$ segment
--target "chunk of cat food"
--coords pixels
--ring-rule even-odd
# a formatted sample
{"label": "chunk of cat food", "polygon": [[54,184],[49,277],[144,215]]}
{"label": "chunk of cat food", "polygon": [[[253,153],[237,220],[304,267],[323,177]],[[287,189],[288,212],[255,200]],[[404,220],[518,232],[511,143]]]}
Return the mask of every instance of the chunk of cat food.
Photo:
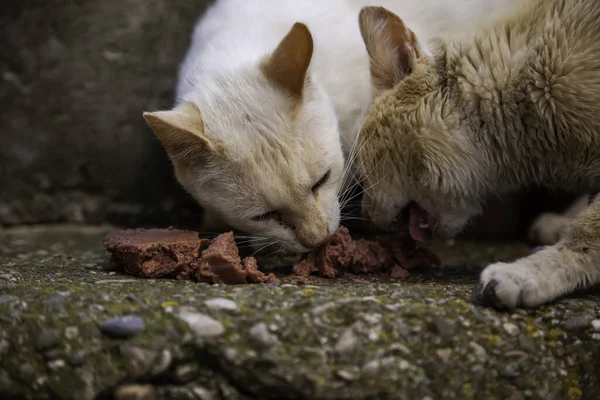
{"label": "chunk of cat food", "polygon": [[201,251],[211,240],[200,238],[197,232],[168,228],[166,229],[144,229],[122,230],[109,233],[104,240],[104,246],[111,254],[110,262],[113,268],[121,268],[128,274],[144,278],[153,278],[174,277],[180,279],[187,279],[197,269]]}
{"label": "chunk of cat food", "polygon": [[344,272],[357,273],[371,273],[381,271],[389,271],[391,277],[400,279],[408,276],[408,270],[415,267],[441,263],[439,258],[428,250],[416,247],[416,243],[410,238],[400,236],[380,237],[375,241],[362,239],[356,240],[352,239],[347,228],[341,226],[327,244],[311,252],[302,260],[293,267],[293,275],[300,277],[307,277],[313,274],[324,277],[332,278]]}
{"label": "chunk of cat food", "polygon": [[256,261],[252,258],[245,259],[243,265],[239,256],[238,249],[234,241],[232,232],[225,233],[212,240],[201,238],[197,232],[169,228],[165,229],[146,229],[124,230],[109,233],[105,238],[104,243],[105,247],[111,254],[111,263],[113,267],[121,267],[126,273],[136,276],[146,278],[157,278],[174,277],[178,279],[195,279],[200,282],[233,284],[279,282],[274,274],[266,275],[257,269]]}
{"label": "chunk of cat food", "polygon": [[378,243],[379,243],[390,252],[395,261],[404,269],[409,270],[417,267],[421,267],[433,265],[440,265],[441,261],[437,255],[427,248],[421,247],[417,247],[417,242],[410,237],[406,237],[398,235],[394,235],[390,236],[381,236],[377,238]]}
{"label": "chunk of cat food", "polygon": [[203,251],[200,258],[199,267],[196,273],[196,278],[199,282],[214,283],[239,284],[248,283],[275,283],[279,282],[278,278],[272,273],[267,275],[259,270],[256,261],[252,256],[244,259],[243,264],[239,255],[239,251],[234,240],[234,236],[232,232],[228,232],[217,236],[211,243],[207,249]]}

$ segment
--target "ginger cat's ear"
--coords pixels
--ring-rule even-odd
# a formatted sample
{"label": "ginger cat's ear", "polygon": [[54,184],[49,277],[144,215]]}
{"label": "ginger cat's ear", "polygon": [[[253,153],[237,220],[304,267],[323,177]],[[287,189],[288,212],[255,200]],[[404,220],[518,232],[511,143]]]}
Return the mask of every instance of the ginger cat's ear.
{"label": "ginger cat's ear", "polygon": [[416,61],[423,53],[414,33],[404,23],[397,15],[382,7],[370,7],[363,7],[359,14],[359,26],[370,60],[370,68],[373,84],[376,91],[386,90],[393,87],[411,73]]}
{"label": "ginger cat's ear", "polygon": [[184,102],[172,110],[164,111],[144,112],[143,116],[162,144],[174,164],[181,165],[188,165],[202,163],[211,153],[215,151],[215,144],[205,135],[203,121],[199,109],[192,103],[188,102]]}
{"label": "ginger cat's ear", "polygon": [[264,75],[276,84],[290,92],[295,97],[301,97],[305,81],[307,71],[312,57],[313,49],[313,40],[310,32],[308,28],[305,24],[297,22],[282,40],[272,54],[271,53],[261,66]]}

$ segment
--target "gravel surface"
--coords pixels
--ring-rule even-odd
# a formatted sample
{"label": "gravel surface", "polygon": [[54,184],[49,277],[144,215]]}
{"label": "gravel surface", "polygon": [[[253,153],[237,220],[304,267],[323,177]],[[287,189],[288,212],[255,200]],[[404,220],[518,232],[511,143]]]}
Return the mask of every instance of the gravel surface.
{"label": "gravel surface", "polygon": [[188,281],[135,279],[115,271],[104,271],[109,259],[102,249],[102,238],[108,228],[39,227],[0,231],[0,398],[33,399],[269,399],[274,398],[311,399],[600,399],[600,293],[575,295],[536,310],[517,310],[511,314],[482,307],[473,301],[472,290],[484,262],[507,259],[525,254],[531,249],[519,244],[492,245],[461,242],[436,246],[446,266],[413,272],[408,279],[396,283],[383,276],[346,277],[334,280],[320,279],[301,286],[286,283],[265,285],[211,286]]}

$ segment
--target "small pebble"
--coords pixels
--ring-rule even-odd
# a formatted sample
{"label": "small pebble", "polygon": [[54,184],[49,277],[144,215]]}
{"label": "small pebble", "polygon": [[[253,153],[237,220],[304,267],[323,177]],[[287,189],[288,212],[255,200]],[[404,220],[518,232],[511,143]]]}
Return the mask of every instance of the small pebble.
{"label": "small pebble", "polygon": [[125,296],[125,299],[132,302],[141,302],[141,300],[136,296],[132,294],[129,294]]}
{"label": "small pebble", "polygon": [[0,355],[4,354],[8,349],[10,345],[8,341],[4,339],[0,339]]}
{"label": "small pebble", "polygon": [[207,299],[204,303],[209,309],[226,310],[224,311],[238,312],[239,308],[235,302],[229,299],[225,298],[213,298]]}
{"label": "small pebble", "polygon": [[436,353],[444,362],[448,362],[450,358],[452,355],[452,350],[448,348],[443,348],[445,349],[438,349],[436,352]]}
{"label": "small pebble", "polygon": [[201,387],[193,387],[192,391],[198,400],[214,400],[215,398],[212,392],[211,392],[205,388]]}
{"label": "small pebble", "polygon": [[66,328],[65,329],[65,336],[68,340],[72,340],[73,339],[79,335],[79,331],[78,327],[74,326],[70,326]]}
{"label": "small pebble", "polygon": [[152,366],[157,355],[155,351],[148,350],[133,346],[124,348],[121,352],[125,359],[125,369],[129,378],[134,380],[142,377],[148,372]]}
{"label": "small pebble", "polygon": [[384,367],[390,367],[396,364],[396,358],[394,357],[386,357],[381,360],[381,366]]}
{"label": "small pebble", "polygon": [[277,337],[271,333],[269,331],[265,323],[261,322],[254,325],[250,330],[249,334],[251,339],[253,339],[255,343],[262,347],[271,347],[275,345],[278,341]]}
{"label": "small pebble", "polygon": [[518,363],[509,363],[505,365],[500,369],[500,374],[505,377],[511,378],[515,378],[519,376],[520,376],[520,367]]}
{"label": "small pebble", "polygon": [[222,335],[225,330],[224,326],[218,321],[207,315],[184,308],[179,310],[179,317],[187,323],[192,331],[199,337],[214,337]]}
{"label": "small pebble", "polygon": [[504,323],[503,326],[504,330],[511,336],[517,336],[520,332],[520,330],[518,326],[512,323],[508,322],[506,323]]}
{"label": "small pebble", "polygon": [[592,315],[586,314],[579,314],[571,317],[566,320],[563,325],[566,330],[576,330],[588,328],[594,319]]}
{"label": "small pebble", "polygon": [[600,332],[600,319],[596,319],[591,322],[592,327],[595,332]]}
{"label": "small pebble", "polygon": [[347,370],[338,370],[337,373],[338,376],[342,379],[346,381],[352,381],[356,379],[357,378],[357,374],[351,371]]}
{"label": "small pebble", "polygon": [[87,356],[84,352],[80,352],[75,355],[75,356],[71,358],[70,363],[72,366],[77,367],[82,366],[87,360]]}
{"label": "small pebble", "polygon": [[129,338],[141,332],[144,328],[144,323],[142,318],[134,315],[126,315],[128,316],[114,318],[107,320],[100,325],[100,331],[107,336],[115,338]]}
{"label": "small pebble", "polygon": [[56,359],[56,360],[50,361],[48,364],[49,368],[53,370],[56,370],[62,368],[66,365],[63,359]]}
{"label": "small pebble", "polygon": [[445,319],[440,317],[434,318],[429,327],[431,331],[445,338],[452,336],[454,334],[455,328],[454,324],[451,323]]}
{"label": "small pebble", "polygon": [[61,339],[60,332],[56,329],[46,329],[39,333],[36,344],[38,350],[42,351],[50,349],[56,346],[60,343]]}
{"label": "small pebble", "polygon": [[592,335],[592,339],[596,340],[600,340],[600,333],[595,333]]}
{"label": "small pebble", "polygon": [[114,394],[115,400],[154,400],[157,398],[156,394],[156,390],[153,386],[149,385],[141,385],[131,384],[133,385],[128,385],[117,388]]}
{"label": "small pebble", "polygon": [[535,351],[537,348],[536,344],[533,338],[529,336],[524,334],[520,334],[518,338],[518,340],[520,347],[524,350],[531,351]]}
{"label": "small pebble", "polygon": [[158,375],[166,371],[170,367],[173,360],[173,357],[170,351],[164,348],[158,355],[155,359],[153,363],[152,369],[151,371],[152,375]]}
{"label": "small pebble", "polygon": [[362,371],[365,375],[374,376],[379,372],[380,366],[379,362],[377,360],[373,360],[369,362],[368,362],[363,366]]}
{"label": "small pebble", "polygon": [[199,365],[192,363],[182,364],[177,366],[175,370],[175,375],[179,383],[185,384],[194,380],[198,376],[199,372]]}
{"label": "small pebble", "polygon": [[398,367],[400,371],[404,371],[408,370],[411,366],[411,365],[408,361],[404,360],[400,360]]}
{"label": "small pebble", "polygon": [[223,357],[224,355],[225,359],[231,362],[235,361],[239,358],[238,353],[235,349],[231,348],[226,348],[223,352]]}
{"label": "small pebble", "polygon": [[7,303],[12,301],[17,300],[17,297],[9,295],[0,295],[0,304]]}
{"label": "small pebble", "polygon": [[477,343],[473,342],[470,342],[469,345],[472,348],[475,355],[482,362],[487,360],[488,356],[486,351],[482,346]]}
{"label": "small pebble", "polygon": [[358,340],[352,329],[353,328],[349,328],[343,332],[335,346],[335,351],[339,353],[346,353],[354,350],[358,342]]}

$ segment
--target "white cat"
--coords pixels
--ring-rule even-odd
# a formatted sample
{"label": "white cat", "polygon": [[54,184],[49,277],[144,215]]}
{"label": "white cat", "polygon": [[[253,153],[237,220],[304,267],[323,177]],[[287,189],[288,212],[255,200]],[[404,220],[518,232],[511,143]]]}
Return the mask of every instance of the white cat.
{"label": "white cat", "polygon": [[173,163],[177,180],[206,210],[204,229],[224,229],[232,227],[255,236],[254,248],[268,247],[289,252],[305,252],[325,242],[338,227],[340,220],[340,193],[345,176],[344,159],[350,157],[362,114],[370,102],[372,92],[368,59],[359,30],[358,15],[361,8],[368,5],[380,5],[403,15],[419,38],[424,39],[453,29],[516,3],[520,0],[242,0],[220,0],[215,3],[197,23],[189,51],[181,67],[175,107],[168,111],[146,112],[144,116],[162,143]]}

